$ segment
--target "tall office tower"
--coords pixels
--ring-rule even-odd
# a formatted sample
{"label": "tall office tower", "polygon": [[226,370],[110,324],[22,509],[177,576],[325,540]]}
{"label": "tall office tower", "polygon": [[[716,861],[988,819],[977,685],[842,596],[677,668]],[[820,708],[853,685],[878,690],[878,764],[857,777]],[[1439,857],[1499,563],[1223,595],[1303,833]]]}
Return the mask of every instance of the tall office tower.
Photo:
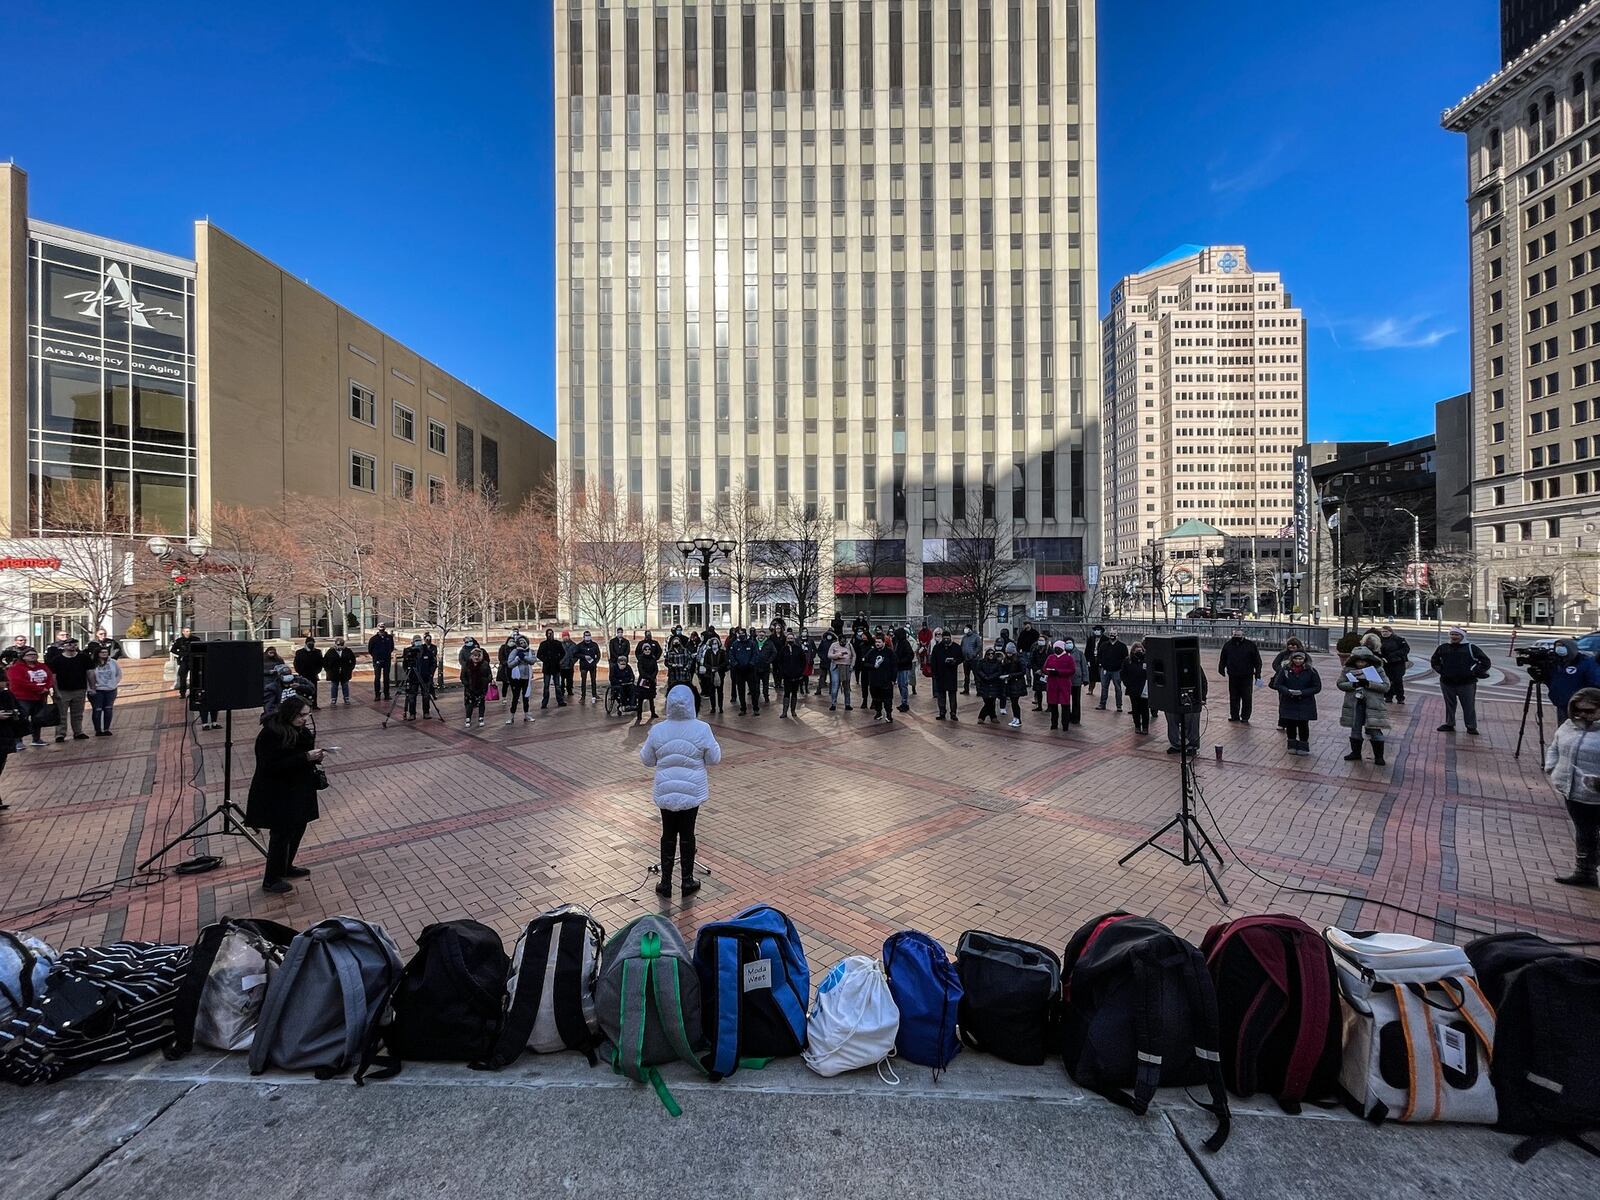
{"label": "tall office tower", "polygon": [[1293,522],[1293,458],[1307,431],[1304,320],[1276,273],[1251,267],[1244,246],[1184,246],[1118,282],[1103,327],[1106,384],[1104,408],[1105,552],[1108,566],[1119,572],[1147,558],[1167,534],[1191,521],[1211,527],[1207,548],[1235,561],[1252,553],[1266,575],[1291,570],[1285,555],[1293,548],[1285,528]]}
{"label": "tall office tower", "polygon": [[1600,3],[1590,2],[1442,115],[1444,128],[1466,135],[1472,331],[1472,531],[1479,564],[1471,602],[1474,619],[1592,621],[1597,607],[1593,565],[1600,479],[1600,320]]}
{"label": "tall office tower", "polygon": [[1501,0],[1501,66],[1507,65],[1551,31],[1559,23],[1572,15],[1586,4],[1589,0]]}
{"label": "tall office tower", "polygon": [[947,555],[949,537],[991,529],[995,555],[1014,560],[1019,593],[1066,611],[1082,600],[1084,558],[1097,554],[1098,328],[1096,318],[1095,7],[1087,0],[765,0],[745,3],[561,0],[555,5],[556,87],[558,460],[572,490],[622,494],[664,533],[659,583],[640,614],[660,623],[763,619],[797,603],[771,586],[743,593],[716,572],[708,614],[697,581],[684,588],[672,540],[717,529],[745,503],[819,513],[828,527],[820,589],[808,612],[938,613],[942,580],[921,563]]}

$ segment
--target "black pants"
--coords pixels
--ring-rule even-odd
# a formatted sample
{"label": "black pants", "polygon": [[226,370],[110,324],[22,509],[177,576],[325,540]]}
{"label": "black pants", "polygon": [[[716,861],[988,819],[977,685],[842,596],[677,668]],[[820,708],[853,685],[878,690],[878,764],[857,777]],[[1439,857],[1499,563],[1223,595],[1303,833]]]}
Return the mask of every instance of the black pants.
{"label": "black pants", "polygon": [[1575,844],[1578,868],[1594,872],[1600,865],[1600,804],[1578,802],[1568,799],[1566,803],[1567,810],[1575,826]]}
{"label": "black pants", "polygon": [[[732,683],[732,700],[739,705],[741,712],[745,711],[751,696],[751,691],[748,668],[735,668],[730,671]],[[759,703],[756,708],[759,712]]]}
{"label": "black pants", "polygon": [[1014,694],[1009,697],[1010,708],[1013,718],[1020,720],[1021,714],[1021,696]]}
{"label": "black pants", "polygon": [[566,702],[564,698],[565,690],[563,676],[559,669],[547,669],[543,674],[543,696],[541,704],[541,709],[548,706],[553,683],[558,706],[565,706]]}
{"label": "black pants", "polygon": [[998,720],[996,713],[996,697],[983,697],[978,720],[981,722],[986,719],[993,720]]}
{"label": "black pants", "polygon": [[1052,703],[1048,705],[1051,721],[1051,729],[1055,730],[1059,728],[1070,728],[1070,712],[1066,711],[1068,706],[1057,703]]}
{"label": "black pants", "polygon": [[[648,678],[648,691],[642,686],[636,688],[635,695],[638,702],[638,720],[642,720],[645,708],[647,706],[652,720],[658,715],[654,703],[656,691],[654,676]],[[641,684],[647,681],[641,680]]]}
{"label": "black pants", "polygon": [[422,716],[427,717],[431,711],[432,691],[431,687],[413,679],[408,685],[405,697],[404,712],[406,716],[415,716],[417,712],[418,697],[421,697]]}
{"label": "black pants", "polygon": [[575,668],[563,668],[560,673],[562,685],[567,696],[573,696],[575,689]]}
{"label": "black pants", "polygon": [[[18,698],[17,703],[21,717],[26,723],[32,740],[38,741],[42,726],[38,723],[38,718],[48,704],[48,699],[30,700]],[[61,720],[65,720],[64,713]]]}
{"label": "black pants", "polygon": [[598,701],[597,678],[597,665],[582,665],[580,671],[577,695],[580,701],[585,693],[584,688],[587,687],[592,698]]}
{"label": "black pants", "polygon": [[510,699],[509,713],[514,714],[520,701],[523,713],[527,714],[529,706],[530,680],[512,678],[508,683]]}
{"label": "black pants", "polygon": [[180,697],[186,696],[188,684],[189,666],[186,660],[180,660],[176,667],[176,689]]}
{"label": "black pants", "polygon": [[307,826],[304,822],[292,825],[278,826],[270,828],[265,870],[265,882],[270,883],[281,880],[292,866]]}
{"label": "black pants", "polygon": [[1280,722],[1285,731],[1286,738],[1291,741],[1306,742],[1309,738],[1309,721],[1303,720],[1293,720],[1287,719]]}
{"label": "black pants", "polygon": [[784,679],[782,683],[783,687],[783,711],[792,715],[795,710],[796,701],[803,679]]}
{"label": "black pants", "polygon": [[1070,719],[1072,724],[1081,724],[1081,701],[1082,685],[1074,684],[1071,689],[1070,712]]}
{"label": "black pants", "polygon": [[[391,692],[391,661],[376,656],[373,661],[374,671],[374,683],[375,699],[389,699]],[[180,670],[180,692],[183,688],[183,681],[188,669],[183,666]]]}
{"label": "black pants", "polygon": [[695,827],[699,808],[675,811],[660,809],[662,832],[660,842],[660,858],[663,883],[669,878],[675,858],[681,856],[682,876],[686,878],[692,875],[696,851]]}
{"label": "black pants", "polygon": [[856,682],[856,693],[860,696],[867,697],[870,703],[871,692],[867,683],[866,668],[864,664],[859,664],[855,670]]}
{"label": "black pants", "polygon": [[757,680],[763,700],[770,702],[770,688],[773,681],[773,671],[769,668],[757,668]]}
{"label": "black pants", "polygon": [[1149,732],[1150,718],[1150,712],[1149,701],[1146,697],[1130,696],[1130,703],[1133,722],[1136,732],[1145,733]]}
{"label": "black pants", "polygon": [[1390,688],[1386,698],[1391,701],[1404,702],[1405,698],[1404,682],[1405,678],[1405,666],[1403,662],[1385,663],[1385,671],[1390,682]]}
{"label": "black pants", "polygon": [[1250,719],[1253,709],[1253,678],[1249,675],[1239,675],[1229,674],[1228,683],[1230,718],[1245,721]]}
{"label": "black pants", "polygon": [[875,717],[880,715],[892,721],[893,699],[893,684],[881,687],[875,686],[869,688],[872,710]]}
{"label": "black pants", "polygon": [[470,720],[475,711],[481,722],[485,715],[485,702],[486,694],[468,694],[464,697],[465,703],[465,717]]}
{"label": "black pants", "polygon": [[964,660],[962,664],[963,671],[962,688],[962,694],[970,694],[970,690],[973,674],[973,664],[969,661]]}
{"label": "black pants", "polygon": [[957,710],[957,690],[954,680],[944,684],[936,676],[933,686],[934,694],[940,716],[945,716],[948,710],[949,715],[955,715]]}

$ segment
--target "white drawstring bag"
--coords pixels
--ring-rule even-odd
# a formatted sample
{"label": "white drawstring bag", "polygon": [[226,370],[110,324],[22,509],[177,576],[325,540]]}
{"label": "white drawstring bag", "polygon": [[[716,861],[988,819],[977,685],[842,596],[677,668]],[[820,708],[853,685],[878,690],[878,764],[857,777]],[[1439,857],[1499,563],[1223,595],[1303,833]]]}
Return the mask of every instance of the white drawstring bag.
{"label": "white drawstring bag", "polygon": [[807,1066],[819,1075],[829,1077],[860,1068],[885,1063],[894,1053],[900,1018],[880,962],[866,956],[854,956],[842,959],[820,984],[807,1021],[807,1045],[802,1054]]}

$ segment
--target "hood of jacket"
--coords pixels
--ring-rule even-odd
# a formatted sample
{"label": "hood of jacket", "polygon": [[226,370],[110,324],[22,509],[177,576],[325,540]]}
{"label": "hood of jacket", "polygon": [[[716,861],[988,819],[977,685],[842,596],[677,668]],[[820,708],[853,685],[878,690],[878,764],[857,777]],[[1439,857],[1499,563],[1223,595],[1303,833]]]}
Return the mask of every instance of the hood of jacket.
{"label": "hood of jacket", "polygon": [[679,684],[669,690],[664,707],[665,714],[668,719],[691,720],[695,718],[694,694],[688,686]]}

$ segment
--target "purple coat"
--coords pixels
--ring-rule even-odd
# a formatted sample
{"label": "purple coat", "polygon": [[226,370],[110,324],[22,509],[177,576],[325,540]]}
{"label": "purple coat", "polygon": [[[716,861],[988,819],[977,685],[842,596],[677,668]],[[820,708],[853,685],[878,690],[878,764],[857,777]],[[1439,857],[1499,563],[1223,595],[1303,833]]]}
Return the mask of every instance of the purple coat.
{"label": "purple coat", "polygon": [[1053,705],[1070,704],[1072,687],[1076,665],[1071,653],[1064,651],[1055,651],[1046,660],[1044,670],[1047,677],[1046,698],[1047,703]]}

